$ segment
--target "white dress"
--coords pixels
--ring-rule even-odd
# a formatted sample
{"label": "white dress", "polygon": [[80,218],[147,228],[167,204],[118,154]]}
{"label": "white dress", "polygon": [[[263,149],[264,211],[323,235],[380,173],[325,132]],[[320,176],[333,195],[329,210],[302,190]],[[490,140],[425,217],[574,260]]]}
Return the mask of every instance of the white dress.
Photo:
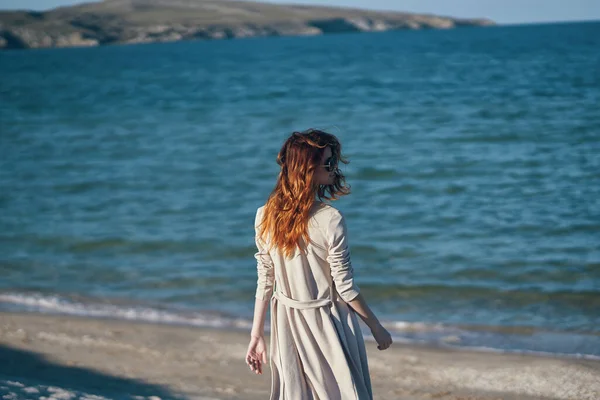
{"label": "white dress", "polygon": [[[373,398],[364,341],[356,313],[345,303],[358,296],[359,290],[354,281],[344,218],[340,211],[325,203],[317,203],[311,212],[309,223],[310,244],[305,252],[297,249],[293,257],[287,258],[275,248],[267,252],[268,246],[256,237],[258,251],[256,255],[258,276],[256,298],[263,300],[271,299],[271,338],[270,342],[271,400],[307,400],[311,399],[330,400],[369,400]],[[255,224],[256,232],[263,216],[264,205],[257,210]]]}

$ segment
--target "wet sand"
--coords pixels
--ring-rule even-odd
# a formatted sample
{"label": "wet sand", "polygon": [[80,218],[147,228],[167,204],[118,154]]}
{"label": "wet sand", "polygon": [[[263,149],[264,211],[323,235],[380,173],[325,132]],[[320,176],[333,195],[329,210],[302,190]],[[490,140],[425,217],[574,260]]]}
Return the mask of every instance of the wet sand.
{"label": "wet sand", "polygon": [[[0,397],[6,400],[47,398],[62,399],[240,399],[249,400],[268,399],[270,387],[270,369],[266,369],[264,375],[254,375],[243,362],[250,333],[242,332],[114,320],[32,314],[0,313]],[[473,400],[506,399],[511,400],[545,399],[600,400],[600,361],[527,355],[505,354],[434,348],[415,345],[394,344],[386,351],[379,351],[373,342],[366,342],[375,399],[414,400],[418,399]]]}

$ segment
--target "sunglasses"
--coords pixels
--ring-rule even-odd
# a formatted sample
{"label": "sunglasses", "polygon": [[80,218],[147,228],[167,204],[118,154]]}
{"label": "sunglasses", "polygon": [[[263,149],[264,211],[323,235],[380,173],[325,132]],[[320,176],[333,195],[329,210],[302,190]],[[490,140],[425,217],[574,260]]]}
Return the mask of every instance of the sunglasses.
{"label": "sunglasses", "polygon": [[334,171],[337,167],[337,159],[336,161],[335,157],[331,157],[326,160],[324,165],[323,165],[328,172]]}

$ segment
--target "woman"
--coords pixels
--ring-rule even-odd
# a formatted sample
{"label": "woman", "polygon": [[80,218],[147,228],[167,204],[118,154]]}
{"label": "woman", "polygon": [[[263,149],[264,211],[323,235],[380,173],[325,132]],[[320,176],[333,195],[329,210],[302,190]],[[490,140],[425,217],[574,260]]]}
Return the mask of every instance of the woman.
{"label": "woman", "polygon": [[286,141],[278,154],[277,161],[281,168],[276,185],[266,204],[258,209],[255,220],[256,243],[258,250],[256,254],[258,276],[253,325],[246,361],[252,371],[261,375],[267,361],[264,327],[267,304],[271,303],[271,399],[292,400],[319,399],[328,400],[373,399],[364,341],[356,315],[357,313],[370,329],[380,350],[388,349],[392,342],[390,335],[369,308],[354,281],[343,214],[321,200],[334,200],[350,192],[338,167],[338,161],[348,163],[341,155],[341,145],[335,136],[322,131],[312,129],[304,132],[294,132]]}

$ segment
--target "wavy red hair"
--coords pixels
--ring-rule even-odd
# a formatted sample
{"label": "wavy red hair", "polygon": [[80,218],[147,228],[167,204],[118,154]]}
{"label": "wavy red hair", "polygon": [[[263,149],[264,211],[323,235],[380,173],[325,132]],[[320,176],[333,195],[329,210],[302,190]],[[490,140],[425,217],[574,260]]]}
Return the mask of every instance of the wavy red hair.
{"label": "wavy red hair", "polygon": [[341,154],[341,145],[336,136],[317,129],[310,129],[303,132],[295,132],[286,140],[277,156],[277,162],[281,167],[276,184],[266,203],[261,224],[259,230],[259,236],[264,242],[276,247],[287,257],[291,257],[294,253],[296,248],[303,249],[299,242],[309,243],[308,226],[310,212],[316,197],[320,201],[324,199],[331,200],[336,200],[341,196],[349,194],[351,189],[345,184],[345,177],[336,165],[335,177],[332,185],[320,185],[315,183],[314,175],[317,168],[322,168],[322,160],[326,147],[331,147],[332,155],[338,162],[349,163]]}

